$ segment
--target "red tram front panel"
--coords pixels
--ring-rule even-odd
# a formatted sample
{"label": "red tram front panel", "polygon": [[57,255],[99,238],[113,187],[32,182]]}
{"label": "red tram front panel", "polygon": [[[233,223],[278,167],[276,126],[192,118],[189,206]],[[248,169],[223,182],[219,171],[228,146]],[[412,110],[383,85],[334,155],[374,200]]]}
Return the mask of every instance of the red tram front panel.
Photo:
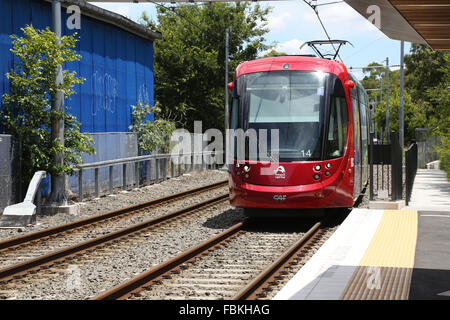
{"label": "red tram front panel", "polygon": [[[257,160],[234,161],[229,167],[230,205],[246,208],[278,208],[283,209],[349,207],[353,205],[354,195],[354,154],[353,117],[350,92],[354,84],[350,81],[345,66],[340,62],[309,57],[289,56],[262,59],[243,63],[236,70],[234,85],[241,89],[234,88],[231,112],[231,129],[280,129],[280,159],[279,163]],[[324,86],[314,78],[315,73],[331,75]],[[304,145],[311,148],[307,149],[311,157],[306,157]]]}

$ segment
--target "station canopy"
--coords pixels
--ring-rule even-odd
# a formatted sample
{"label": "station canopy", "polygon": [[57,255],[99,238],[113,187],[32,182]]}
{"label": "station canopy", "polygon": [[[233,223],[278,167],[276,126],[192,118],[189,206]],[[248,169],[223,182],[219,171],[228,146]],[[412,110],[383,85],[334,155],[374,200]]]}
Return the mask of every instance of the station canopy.
{"label": "station canopy", "polygon": [[368,19],[373,17],[373,10],[368,10],[370,6],[377,5],[380,9],[380,30],[391,39],[400,40],[416,43],[427,44],[435,50],[445,50],[450,51],[450,0],[345,0],[345,2],[351,6],[363,16]]}

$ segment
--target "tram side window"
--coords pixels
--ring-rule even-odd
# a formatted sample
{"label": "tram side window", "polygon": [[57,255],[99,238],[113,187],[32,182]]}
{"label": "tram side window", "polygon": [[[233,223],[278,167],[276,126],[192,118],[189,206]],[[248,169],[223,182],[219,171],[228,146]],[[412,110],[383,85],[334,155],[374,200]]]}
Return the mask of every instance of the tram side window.
{"label": "tram side window", "polygon": [[346,99],[343,97],[332,97],[331,102],[329,125],[327,137],[327,146],[326,155],[328,159],[337,158],[343,156],[344,149],[346,141],[347,135],[348,118],[347,111]]}
{"label": "tram side window", "polygon": [[231,121],[230,128],[233,129],[237,129],[238,127],[238,118],[239,104],[239,100],[236,94],[234,94],[232,102],[231,113]]}

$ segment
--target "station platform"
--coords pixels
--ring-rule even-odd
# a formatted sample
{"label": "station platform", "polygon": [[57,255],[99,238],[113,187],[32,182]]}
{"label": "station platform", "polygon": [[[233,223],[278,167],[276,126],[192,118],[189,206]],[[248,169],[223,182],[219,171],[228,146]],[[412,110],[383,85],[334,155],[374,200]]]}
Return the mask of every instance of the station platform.
{"label": "station platform", "polygon": [[354,209],[336,231],[274,298],[276,300],[385,300],[450,299],[450,184],[446,179],[444,172],[437,170],[419,170],[415,180],[412,197],[409,206],[399,210]]}

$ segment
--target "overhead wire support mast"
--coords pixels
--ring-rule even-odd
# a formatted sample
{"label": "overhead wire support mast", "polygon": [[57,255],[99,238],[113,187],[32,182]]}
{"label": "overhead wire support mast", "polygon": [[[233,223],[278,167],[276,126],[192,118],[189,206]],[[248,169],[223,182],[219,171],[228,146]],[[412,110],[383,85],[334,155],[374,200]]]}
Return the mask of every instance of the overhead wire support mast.
{"label": "overhead wire support mast", "polygon": [[[60,175],[52,174],[51,177],[51,192],[48,201],[48,203],[56,206],[67,205],[67,196],[65,188],[65,182],[66,176],[63,171]],[[64,81],[63,77],[63,69],[62,65],[58,65],[56,71],[56,76],[54,80],[57,89],[51,98],[51,111],[57,113],[64,114],[65,110],[64,105],[64,94],[59,88]],[[52,0],[52,25],[56,38],[57,45],[61,44],[62,29],[61,20],[61,0]],[[60,146],[64,146],[64,117],[58,117],[53,114],[52,119],[51,137],[53,141],[57,140]],[[61,150],[54,153],[53,159],[54,163],[60,166],[64,166],[64,151]]]}

